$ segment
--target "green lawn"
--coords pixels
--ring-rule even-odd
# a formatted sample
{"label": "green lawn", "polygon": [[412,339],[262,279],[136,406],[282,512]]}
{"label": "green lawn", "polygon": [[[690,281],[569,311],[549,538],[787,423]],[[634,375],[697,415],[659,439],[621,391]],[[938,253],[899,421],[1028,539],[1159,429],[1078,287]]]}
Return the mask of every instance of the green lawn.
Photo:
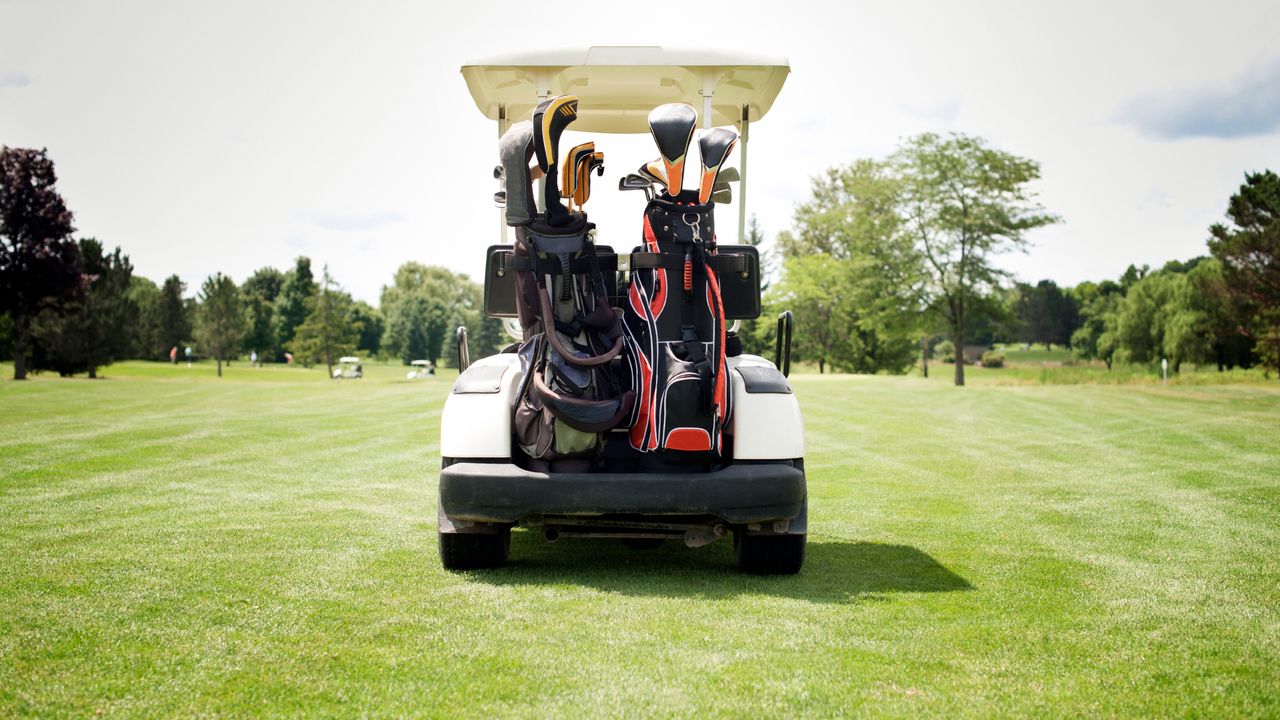
{"label": "green lawn", "polygon": [[462,574],[441,571],[434,542],[438,422],[449,378],[406,383],[402,366],[369,364],[365,382],[325,382],[322,370],[232,367],[219,383],[211,368],[130,363],[106,369],[107,380],[41,378],[0,388],[0,717],[253,715],[382,716],[911,716],[1276,716],[1280,702],[1280,385],[1004,385],[982,382],[961,390],[934,379],[803,375],[793,379],[807,418],[811,534],[807,567],[795,578],[746,577],[731,571],[729,544],[634,553],[611,541],[563,540],[551,546],[526,531],[515,533],[509,569]]}

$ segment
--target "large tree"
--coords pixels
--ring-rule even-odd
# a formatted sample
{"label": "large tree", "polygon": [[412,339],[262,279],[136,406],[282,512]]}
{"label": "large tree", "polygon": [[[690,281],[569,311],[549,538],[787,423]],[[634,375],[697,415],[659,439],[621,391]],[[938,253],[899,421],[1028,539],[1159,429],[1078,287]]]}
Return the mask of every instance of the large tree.
{"label": "large tree", "polygon": [[183,296],[186,291],[186,284],[176,275],[170,275],[162,284],[157,303],[154,309],[154,320],[161,357],[168,357],[172,349],[177,348],[177,355],[181,356],[183,346],[192,336],[192,313]]}
{"label": "large tree", "polygon": [[1072,335],[1080,324],[1079,309],[1074,297],[1069,293],[1063,291],[1053,280],[1041,280],[1035,286],[1018,283],[1017,315],[1021,325],[1021,341],[1026,342],[1043,343],[1051,349],[1053,344],[1065,345],[1070,350]]}
{"label": "large tree", "polygon": [[1117,335],[1118,309],[1124,297],[1124,289],[1112,280],[1099,283],[1085,282],[1073,287],[1072,294],[1080,310],[1081,324],[1072,334],[1071,346],[1074,357],[1085,360],[1101,359],[1110,371],[1118,345]]}
{"label": "large tree", "polygon": [[936,308],[947,324],[955,346],[955,385],[964,385],[964,347],[968,337],[969,315],[975,299],[1008,277],[995,264],[997,255],[1026,247],[1026,232],[1058,221],[1036,202],[1028,185],[1040,176],[1037,162],[988,147],[982,139],[963,135],[944,137],[928,132],[907,140],[889,160],[898,185],[897,205],[906,230],[924,261],[930,277],[924,288],[928,307]]}
{"label": "large tree", "polygon": [[[824,367],[829,363],[838,369],[860,372],[900,372],[909,367],[920,332],[919,314],[924,276],[921,259],[904,227],[899,211],[902,189],[889,164],[861,159],[845,167],[834,168],[812,180],[811,199],[797,207],[793,231],[779,234],[779,245],[785,260],[783,279],[770,295],[779,310],[789,305],[796,311],[797,354]],[[803,336],[818,332],[812,339]]]}
{"label": "large tree", "polygon": [[244,340],[244,351],[249,352],[257,352],[260,358],[277,358],[280,354],[274,321],[274,312],[275,302],[282,290],[285,280],[285,274],[275,268],[265,267],[258,270],[241,285],[240,290],[245,303],[248,328]]}
{"label": "large tree", "polygon": [[203,282],[200,294],[196,328],[196,338],[201,352],[213,356],[217,363],[217,376],[221,378],[223,361],[234,357],[240,348],[247,323],[239,290],[231,277],[216,273]]}
{"label": "large tree", "polygon": [[1270,170],[1246,175],[1245,182],[1229,200],[1227,215],[1232,224],[1216,224],[1210,227],[1209,251],[1222,263],[1227,286],[1241,304],[1247,303],[1256,308],[1257,318],[1256,328],[1240,328],[1257,339],[1259,353],[1269,368],[1280,370],[1280,176]]}
{"label": "large tree", "polygon": [[309,315],[296,330],[294,344],[296,354],[306,364],[320,362],[326,365],[329,377],[333,376],[333,367],[339,358],[354,351],[359,336],[351,319],[351,298],[333,280],[325,265],[317,292],[308,301]]}
{"label": "large tree", "polygon": [[57,179],[53,163],[45,151],[0,146],[0,315],[8,314],[12,325],[14,379],[25,379],[31,339],[31,324],[38,312],[49,303],[76,293],[83,288],[83,276],[79,265],[77,247],[68,239],[73,230],[73,216],[54,187]]}
{"label": "large tree", "polygon": [[382,339],[385,329],[385,324],[382,312],[364,301],[355,301],[350,305],[349,319],[357,333],[357,340],[356,347],[361,351],[371,355],[377,355],[381,348]]}
{"label": "large tree", "polygon": [[78,246],[87,287],[57,308],[47,308],[38,315],[34,327],[37,347],[36,366],[54,370],[65,376],[78,372],[87,372],[90,378],[96,378],[98,368],[126,356],[132,348],[133,334],[139,318],[139,310],[130,293],[133,267],[118,246],[112,253],[106,253],[101,243],[95,239],[81,239]]}
{"label": "large tree", "polygon": [[296,328],[305,320],[308,310],[307,301],[316,291],[314,279],[309,258],[300,255],[296,261],[294,269],[286,274],[274,307],[274,328],[277,341],[282,350],[290,349]]}
{"label": "large tree", "polygon": [[406,365],[417,358],[437,363],[442,353],[445,337],[451,337],[456,326],[469,324],[474,328],[481,311],[476,285],[464,275],[456,274],[444,268],[409,262],[397,269],[394,284],[383,288],[381,301],[386,327],[382,345],[388,354],[399,357]]}

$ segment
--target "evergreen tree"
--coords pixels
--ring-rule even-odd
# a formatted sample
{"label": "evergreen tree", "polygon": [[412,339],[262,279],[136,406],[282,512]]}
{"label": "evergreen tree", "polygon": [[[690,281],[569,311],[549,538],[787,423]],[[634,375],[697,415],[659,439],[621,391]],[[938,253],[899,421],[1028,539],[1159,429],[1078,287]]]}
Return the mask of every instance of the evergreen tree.
{"label": "evergreen tree", "polygon": [[90,378],[96,378],[98,368],[126,355],[130,348],[133,329],[137,323],[139,312],[129,293],[132,279],[132,265],[118,247],[108,255],[96,239],[81,239],[78,246],[87,286],[82,292],[56,309],[50,308],[41,312],[34,327],[37,346],[37,367],[55,370],[64,375],[86,371]]}
{"label": "evergreen tree", "polygon": [[232,279],[218,272],[204,281],[201,289],[197,317],[196,336],[201,352],[213,356],[217,363],[217,376],[222,377],[222,362],[234,357],[240,347],[247,328],[247,322],[239,290]]}
{"label": "evergreen tree", "polygon": [[163,358],[168,358],[172,348],[177,348],[178,357],[182,355],[184,345],[192,337],[192,314],[183,296],[186,290],[186,286],[177,275],[170,275],[162,285],[154,314],[160,354]]}
{"label": "evergreen tree", "polygon": [[329,378],[333,376],[333,367],[340,357],[354,351],[359,336],[351,319],[351,299],[333,280],[325,265],[317,292],[308,301],[308,317],[297,329],[294,343],[297,354],[304,363],[320,362],[326,365]]}

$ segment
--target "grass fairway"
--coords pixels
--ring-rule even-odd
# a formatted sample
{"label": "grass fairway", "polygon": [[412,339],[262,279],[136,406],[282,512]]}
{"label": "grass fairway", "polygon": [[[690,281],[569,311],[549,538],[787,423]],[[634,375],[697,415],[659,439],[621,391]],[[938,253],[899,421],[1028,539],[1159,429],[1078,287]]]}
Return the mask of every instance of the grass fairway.
{"label": "grass fairway", "polygon": [[249,715],[388,716],[905,716],[1276,716],[1280,709],[1280,385],[1180,386],[975,386],[958,390],[935,380],[816,376],[792,378],[806,410],[811,533],[807,566],[797,578],[750,578],[731,571],[729,544],[634,553],[611,541],[563,540],[551,546],[524,531],[514,536],[510,568],[455,575],[439,568],[434,527],[438,424],[449,377],[409,384],[398,366],[372,367],[366,382],[327,382],[320,371],[232,367],[220,383],[210,369],[126,363],[100,381],[43,379],[0,386],[0,717]]}

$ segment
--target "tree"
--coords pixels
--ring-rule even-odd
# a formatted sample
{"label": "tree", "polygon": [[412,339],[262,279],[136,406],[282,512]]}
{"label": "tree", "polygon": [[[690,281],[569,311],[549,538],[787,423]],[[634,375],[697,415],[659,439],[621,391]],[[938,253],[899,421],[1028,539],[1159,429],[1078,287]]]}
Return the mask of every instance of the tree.
{"label": "tree", "polygon": [[[845,167],[833,168],[812,180],[812,198],[796,208],[794,232],[780,233],[778,240],[785,261],[784,276],[773,299],[796,304],[797,354],[818,362],[821,370],[828,362],[836,368],[858,372],[902,372],[911,365],[919,335],[922,280],[921,260],[899,217],[900,185],[889,164],[861,159]],[[813,343],[801,336],[813,330],[823,335]],[[811,311],[819,314],[811,319],[803,316]]]}
{"label": "tree", "polygon": [[244,300],[247,324],[243,350],[247,352],[255,352],[263,359],[269,356],[273,358],[279,357],[280,353],[274,322],[274,304],[281,292],[285,281],[285,274],[273,267],[265,267],[256,271],[240,287],[241,295]]}
{"label": "tree", "polygon": [[236,356],[247,328],[247,322],[239,290],[232,279],[219,273],[215,273],[204,281],[200,292],[196,331],[196,339],[202,351],[211,355],[217,360],[217,376],[222,377],[222,361]]}
{"label": "tree", "polygon": [[326,265],[323,270],[318,292],[308,300],[308,317],[297,329],[294,343],[297,354],[304,363],[321,362],[326,365],[328,376],[333,377],[333,367],[339,358],[354,351],[359,336],[351,320],[351,299],[330,276]]}
{"label": "tree", "polygon": [[1268,367],[1280,371],[1280,176],[1270,170],[1246,174],[1245,182],[1229,200],[1227,214],[1232,224],[1216,224],[1210,227],[1209,252],[1222,263],[1226,286],[1240,305],[1249,304],[1255,308],[1256,320],[1239,329],[1257,340],[1259,353]]}
{"label": "tree", "polygon": [[[767,319],[754,318],[742,320],[738,333],[744,352],[763,356],[769,352],[775,330],[774,323]],[[754,213],[750,218],[745,238],[745,243],[757,248],[760,264],[759,268],[760,284],[762,294],[767,293],[774,270],[774,263],[771,252],[763,248],[764,234]]]}
{"label": "tree", "polygon": [[184,343],[192,338],[192,315],[183,297],[187,287],[177,275],[170,275],[162,284],[157,305],[154,310],[155,323],[161,357],[167,357],[172,348],[179,348],[179,354]]}
{"label": "tree", "polygon": [[387,326],[382,343],[387,354],[400,357],[405,365],[416,359],[426,359],[435,364],[440,358],[445,338],[460,324],[475,323],[481,310],[475,284],[465,275],[455,274],[442,267],[425,266],[415,262],[407,262],[398,269],[393,286],[384,286],[380,302]]}
{"label": "tree", "polygon": [[134,274],[130,279],[130,285],[127,293],[129,300],[137,310],[137,318],[128,334],[128,349],[125,357],[153,359],[163,357],[156,322],[155,313],[160,297],[160,289],[152,280]]}
{"label": "tree", "polygon": [[1118,346],[1117,336],[1118,308],[1124,297],[1124,291],[1118,283],[1107,281],[1096,284],[1089,282],[1081,283],[1074,288],[1072,293],[1080,309],[1081,323],[1071,337],[1071,346],[1074,357],[1085,360],[1101,359],[1110,371],[1112,367],[1115,353]]}
{"label": "tree", "polygon": [[305,320],[308,310],[307,301],[316,291],[309,258],[301,256],[296,259],[295,268],[286,274],[275,303],[273,320],[276,339],[281,349],[289,349],[297,327]]}
{"label": "tree", "polygon": [[52,369],[65,376],[77,372],[87,372],[90,378],[97,378],[97,368],[126,356],[131,349],[134,329],[138,323],[139,311],[130,294],[133,266],[118,247],[110,254],[106,254],[101,243],[92,238],[79,240],[78,249],[87,284],[84,290],[55,308],[47,308],[40,313],[33,328],[38,350],[36,367]]}
{"label": "tree", "polygon": [[930,277],[924,288],[928,307],[936,308],[949,327],[956,350],[955,385],[964,385],[963,351],[966,342],[970,309],[975,298],[1008,276],[994,265],[995,255],[1025,247],[1027,231],[1059,221],[1056,217],[1045,213],[1027,186],[1039,177],[1039,163],[987,147],[982,139],[961,135],[943,137],[928,132],[908,140],[889,160],[899,186],[898,206],[902,221],[924,260]]}
{"label": "tree", "polygon": [[1065,345],[1070,350],[1072,335],[1080,324],[1079,309],[1071,293],[1065,293],[1051,280],[1041,280],[1036,286],[1018,283],[1019,296],[1017,307],[1018,318],[1021,324],[1021,338],[1023,342],[1042,343],[1051,348],[1053,344]]}
{"label": "tree", "polygon": [[364,301],[356,301],[351,304],[349,314],[349,320],[357,333],[356,347],[361,351],[371,355],[377,355],[381,348],[382,337],[385,331],[385,323],[381,311]]}
{"label": "tree", "polygon": [[39,311],[49,303],[69,297],[83,289],[83,276],[79,266],[77,247],[68,238],[73,231],[73,216],[54,187],[57,180],[53,163],[45,151],[0,146],[0,314],[7,314],[12,324],[12,349],[15,379],[25,379],[31,339],[31,323]]}

